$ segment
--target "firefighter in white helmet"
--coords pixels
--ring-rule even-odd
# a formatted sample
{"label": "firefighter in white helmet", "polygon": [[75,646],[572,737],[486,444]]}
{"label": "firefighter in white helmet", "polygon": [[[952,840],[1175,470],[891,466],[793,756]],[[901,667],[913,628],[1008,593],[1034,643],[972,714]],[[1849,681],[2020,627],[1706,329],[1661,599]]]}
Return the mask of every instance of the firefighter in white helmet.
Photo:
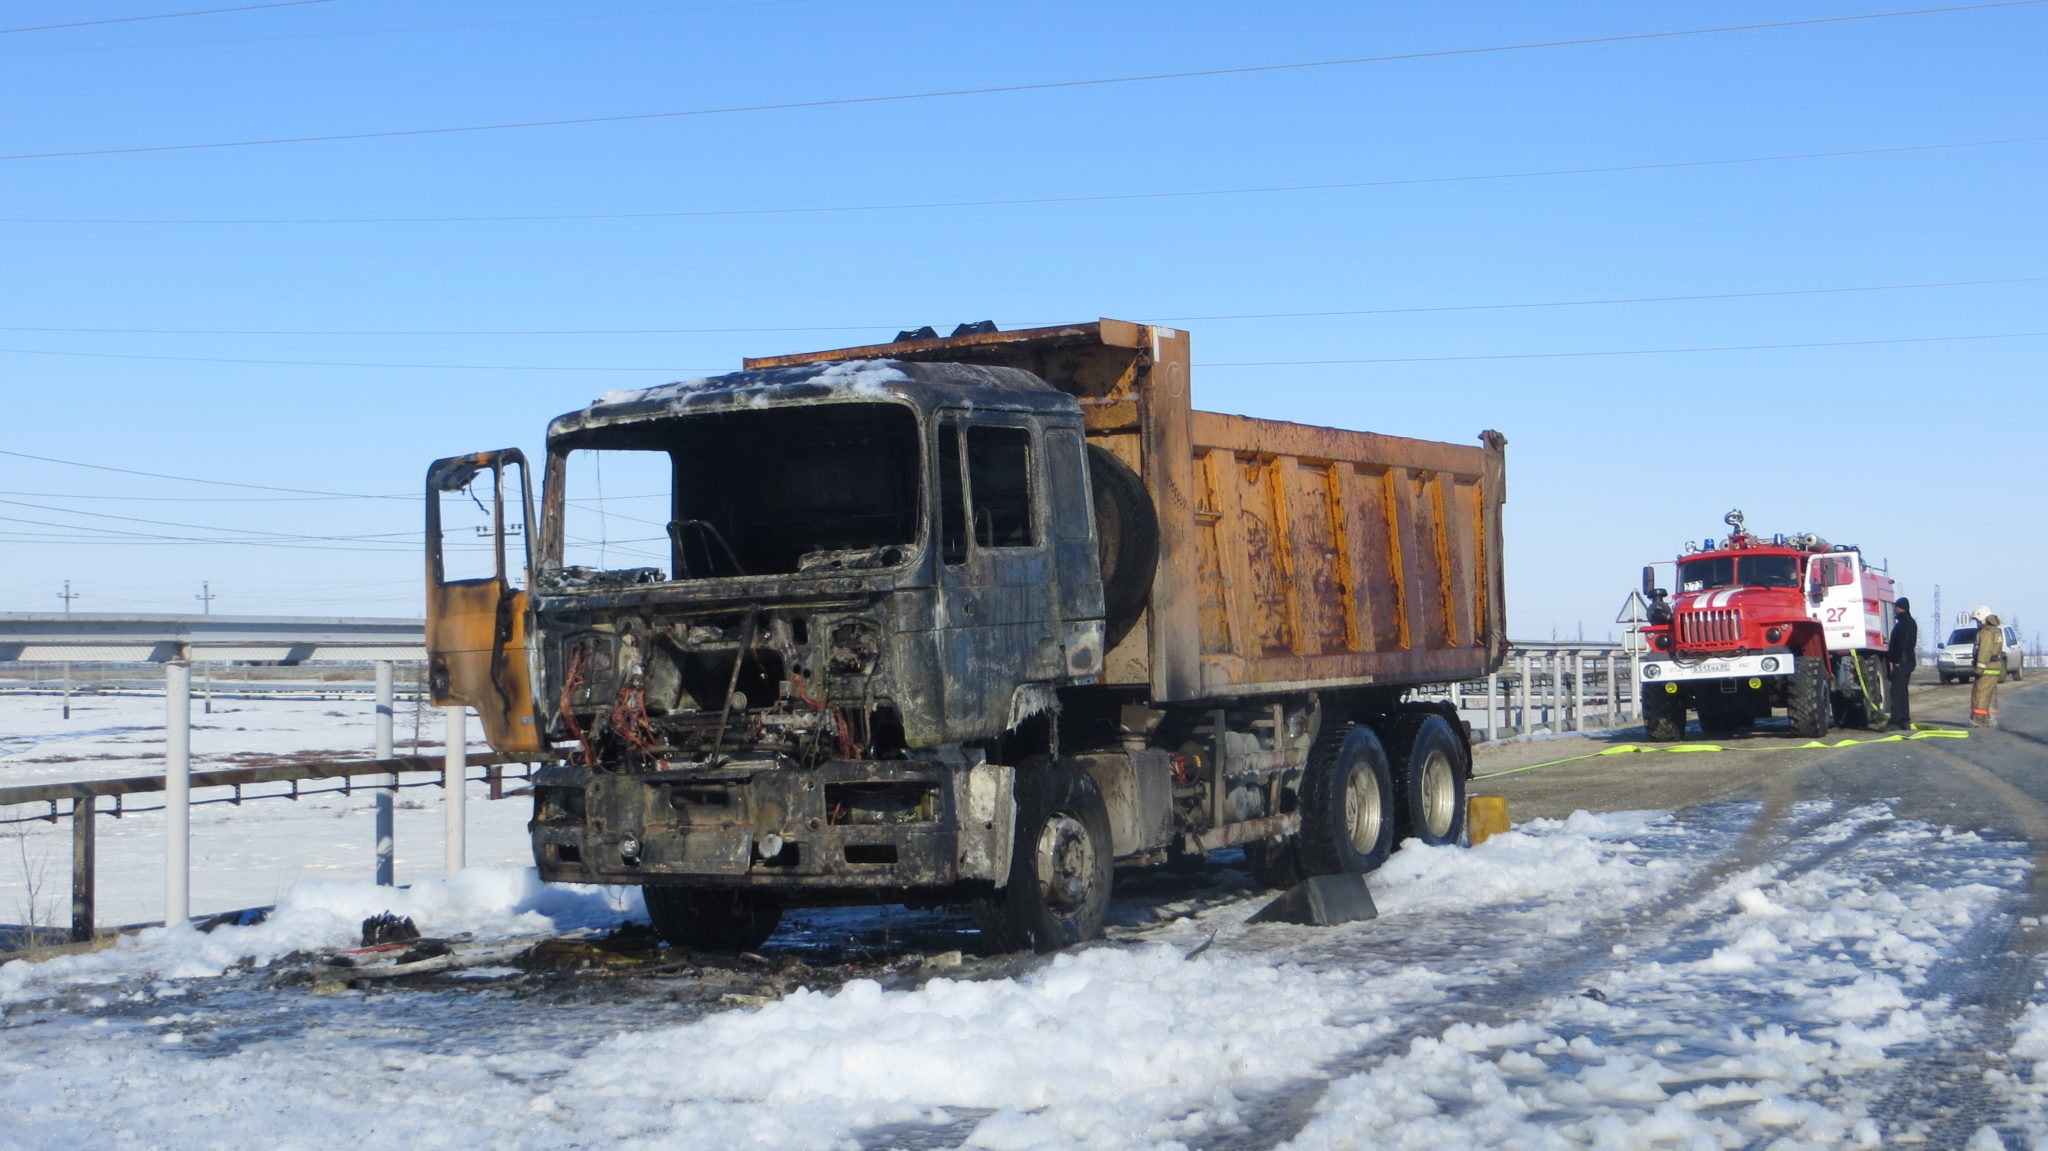
{"label": "firefighter in white helmet", "polygon": [[1995,698],[1997,687],[2005,667],[2003,634],[2000,618],[1986,606],[1980,604],[1971,615],[1978,625],[1974,646],[1974,663],[1975,677],[1972,689],[1970,723],[1974,726],[1985,727],[1994,726],[1996,717]]}

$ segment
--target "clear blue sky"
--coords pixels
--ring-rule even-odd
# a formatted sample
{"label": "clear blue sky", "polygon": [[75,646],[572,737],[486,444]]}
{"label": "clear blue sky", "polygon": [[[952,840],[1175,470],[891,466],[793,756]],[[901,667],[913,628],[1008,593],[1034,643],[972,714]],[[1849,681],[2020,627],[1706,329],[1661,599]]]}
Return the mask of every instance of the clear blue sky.
{"label": "clear blue sky", "polygon": [[[1938,584],[1946,615],[1985,601],[2033,635],[2048,628],[2041,460],[2048,322],[2046,3],[1846,20],[1905,8],[1876,1],[1430,5],[742,0],[720,3],[332,0],[173,16],[238,0],[13,0],[0,20],[0,397],[0,610],[57,610],[68,578],[81,611],[196,611],[203,580],[221,614],[419,612],[418,487],[432,457],[515,444],[536,453],[546,420],[603,392],[737,367],[740,357],[875,341],[901,328],[990,318],[1007,327],[1112,316],[1191,330],[1199,407],[1465,443],[1490,426],[1509,435],[1508,566],[1512,635],[1603,637],[1639,571],[1742,508],[1757,531],[1815,531],[1884,558],[1927,617]],[[271,140],[685,112],[591,123],[289,143]],[[1217,74],[879,101],[872,98],[1239,69]],[[299,499],[264,487],[387,498]]]}

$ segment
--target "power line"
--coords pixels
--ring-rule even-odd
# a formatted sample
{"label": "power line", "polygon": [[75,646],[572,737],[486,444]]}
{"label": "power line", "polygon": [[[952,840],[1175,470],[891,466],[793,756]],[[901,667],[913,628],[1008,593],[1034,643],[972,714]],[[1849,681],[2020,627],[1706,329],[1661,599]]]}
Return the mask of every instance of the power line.
{"label": "power line", "polygon": [[55,49],[58,53],[75,54],[85,52],[130,50],[177,49],[214,46],[382,36],[453,31],[650,16],[683,15],[829,2],[825,0],[763,0],[759,3],[731,3],[679,8],[672,7],[510,20],[484,21],[390,28],[344,29],[306,33],[180,41],[171,43],[98,45]]}
{"label": "power line", "polygon": [[1530,353],[1476,354],[1440,356],[1242,362],[1212,362],[1193,365],[1206,368],[1351,365],[1597,357],[1732,352],[2021,339],[2048,336],[2048,331],[1833,341],[1695,347]]}
{"label": "power line", "polygon": [[562,222],[803,215],[1051,205],[1303,193],[1688,169],[2042,143],[2048,136],[2035,136],[1776,154],[1752,156],[1476,174],[1230,188],[964,200],[761,208],[736,208],[630,212],[448,216],[337,217],[102,217],[0,217],[0,224],[126,226],[272,226]]}
{"label": "power line", "polygon": [[232,13],[334,2],[334,0],[276,0],[276,2],[231,7],[118,17],[35,26],[0,28],[0,35],[56,30]]}
{"label": "power line", "polygon": [[1159,320],[1178,323],[1299,318],[1323,318],[1351,316],[1417,314],[1582,307],[1635,304],[1714,301],[2018,284],[2048,281],[2048,276],[2026,276],[2004,278],[1842,287],[1766,290],[1679,295],[1592,298],[1572,300],[1486,304],[1423,306],[1307,312],[1155,317]]}
{"label": "power line", "polygon": [[[2020,332],[1945,336],[1867,339],[1774,344],[1705,346],[1684,348],[1603,350],[1577,352],[1286,361],[1228,362],[1200,362],[1193,367],[1227,367],[1428,362],[1443,360],[1526,359],[1722,352],[2035,338],[2048,332]],[[58,351],[33,349],[0,348],[0,353],[166,361],[353,368],[388,368],[456,371],[604,372],[662,374],[719,372],[733,369],[654,367],[525,365],[429,364],[252,359]]]}
{"label": "power line", "polygon": [[514,365],[491,364],[436,364],[385,362],[367,362],[187,356],[100,352],[63,351],[42,349],[0,348],[0,353],[90,358],[282,366],[441,370],[652,373],[706,373],[733,370],[720,368]]}
{"label": "power line", "polygon": [[[1151,320],[1172,323],[1441,313],[1712,301],[2006,285],[2048,282],[2048,276],[2032,275],[2000,278],[1789,289],[1767,289],[1733,292],[1477,304],[1427,305],[1364,309],[1210,315],[1159,315]],[[877,324],[664,329],[393,330],[189,329],[0,326],[0,331],[39,333],[313,337],[409,337],[626,336],[727,334],[764,334],[902,329],[902,322]],[[1039,321],[1004,321],[1010,327],[1046,326]]]}
{"label": "power line", "polygon": [[292,494],[362,499],[413,499],[412,495],[367,495],[359,493],[340,493],[208,479],[151,472],[36,455],[15,451],[0,449],[0,455],[88,469],[176,481],[255,490],[280,492]]}
{"label": "power line", "polygon": [[213,503],[285,503],[330,502],[334,500],[383,497],[329,496],[218,497],[177,496],[150,496],[97,493],[93,494],[0,490],[0,496],[21,496],[70,500],[118,500],[130,502]]}
{"label": "power line", "polygon": [[[131,522],[157,527],[185,528],[199,531],[236,533],[244,535],[268,537],[275,540],[308,541],[366,541],[417,537],[417,532],[371,533],[356,535],[311,535],[188,523],[108,513],[90,512],[12,500],[0,499],[0,505],[5,505],[61,514]],[[76,525],[83,530],[98,530],[85,525]]]}
{"label": "power line", "polygon": [[78,544],[147,544],[154,543],[291,547],[327,550],[395,553],[410,551],[417,547],[394,542],[388,545],[338,546],[316,541],[348,541],[355,537],[303,537],[298,540],[287,538],[272,540],[175,536],[43,521],[0,515],[0,522],[24,524],[61,530],[68,533],[87,532],[99,536],[119,537],[112,539],[79,538],[75,536],[11,531],[0,534],[19,542],[71,543]]}
{"label": "power line", "polygon": [[1048,91],[1214,77],[1260,74],[1572,47],[1661,40],[1682,37],[1815,26],[2038,5],[2048,0],[1992,0],[1982,3],[1568,39],[1284,63],[902,93],[597,116],[180,144],[148,145],[1,155],[4,161],[189,151],[430,136],[670,119],[933,100],[969,96]]}

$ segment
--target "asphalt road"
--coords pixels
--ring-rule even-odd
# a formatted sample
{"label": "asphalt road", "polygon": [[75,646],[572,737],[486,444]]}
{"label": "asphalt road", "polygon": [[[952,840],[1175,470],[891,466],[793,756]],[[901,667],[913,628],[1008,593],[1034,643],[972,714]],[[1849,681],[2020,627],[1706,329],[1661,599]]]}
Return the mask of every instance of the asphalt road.
{"label": "asphalt road", "polygon": [[[1912,692],[1915,722],[1970,734],[1968,739],[1928,738],[1813,748],[1785,733],[1784,719],[1764,721],[1753,733],[1710,741],[1689,728],[1687,740],[1722,747],[1725,751],[1624,753],[1553,763],[1626,746],[1660,748],[1644,741],[1641,727],[1478,749],[1474,777],[1510,771],[1515,773],[1473,780],[1472,794],[1506,796],[1511,819],[1562,818],[1576,811],[1681,810],[1716,800],[1748,799],[1773,808],[1803,800],[1890,801],[1899,816],[1964,829],[2026,838],[2035,844],[2037,863],[2048,850],[2048,675],[2000,688],[1998,729],[1967,728],[1969,684],[1938,686],[1930,670]],[[1837,728],[1823,742],[1879,740],[1880,733]]]}

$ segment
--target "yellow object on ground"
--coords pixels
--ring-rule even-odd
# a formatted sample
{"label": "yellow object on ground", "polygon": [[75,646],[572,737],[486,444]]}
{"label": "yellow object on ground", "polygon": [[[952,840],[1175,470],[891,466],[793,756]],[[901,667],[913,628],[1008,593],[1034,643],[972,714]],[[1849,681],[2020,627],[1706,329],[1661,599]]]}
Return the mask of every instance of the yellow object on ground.
{"label": "yellow object on ground", "polygon": [[1473,795],[1468,797],[1467,826],[1470,844],[1476,846],[1493,835],[1507,833],[1511,828],[1506,797]]}

